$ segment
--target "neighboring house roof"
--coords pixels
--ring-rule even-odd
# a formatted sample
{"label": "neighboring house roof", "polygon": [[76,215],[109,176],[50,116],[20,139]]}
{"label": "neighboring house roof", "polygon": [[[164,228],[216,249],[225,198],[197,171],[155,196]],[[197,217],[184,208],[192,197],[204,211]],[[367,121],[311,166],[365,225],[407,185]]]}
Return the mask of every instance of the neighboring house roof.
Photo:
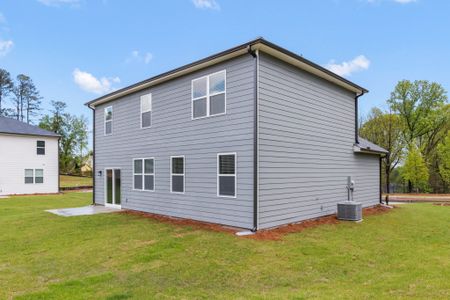
{"label": "neighboring house roof", "polygon": [[57,137],[61,136],[51,131],[48,131],[37,126],[31,125],[20,121],[15,119],[4,117],[0,117],[0,133],[10,134],[25,135],[42,136]]}
{"label": "neighboring house roof", "polygon": [[388,152],[387,150],[363,138],[359,137],[358,138],[358,144],[355,144],[355,151],[358,152],[372,153],[379,154],[387,154]]}
{"label": "neighboring house roof", "polygon": [[294,53],[268,41],[262,38],[258,38],[248,42],[216,54],[172,70],[150,78],[100,97],[86,103],[85,105],[92,107],[144,89],[198,70],[224,61],[243,54],[249,51],[258,50],[267,53],[317,76],[329,81],[353,92],[360,94],[369,92],[366,89],[330,71],[325,68],[310,61]]}

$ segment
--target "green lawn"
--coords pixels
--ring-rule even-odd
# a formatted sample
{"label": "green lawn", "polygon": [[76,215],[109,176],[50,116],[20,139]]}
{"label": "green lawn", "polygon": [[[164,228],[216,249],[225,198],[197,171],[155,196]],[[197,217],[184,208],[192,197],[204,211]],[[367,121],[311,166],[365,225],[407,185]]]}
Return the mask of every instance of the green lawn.
{"label": "green lawn", "polygon": [[69,193],[64,195],[0,198],[0,299],[16,297],[20,299],[71,299],[222,298],[258,299],[351,298],[355,299],[368,298],[379,299],[406,298],[450,298],[450,208],[423,204],[406,205],[387,214],[367,217],[362,223],[343,223],[336,225],[326,225],[285,236],[282,241],[262,241],[236,237],[230,234],[213,232],[157,222],[153,220],[132,215],[112,214],[65,218],[46,213],[44,209],[79,206],[91,203],[90,193]]}
{"label": "green lawn", "polygon": [[93,182],[91,177],[72,176],[66,175],[60,175],[60,186],[63,187],[69,187],[88,186],[92,186]]}

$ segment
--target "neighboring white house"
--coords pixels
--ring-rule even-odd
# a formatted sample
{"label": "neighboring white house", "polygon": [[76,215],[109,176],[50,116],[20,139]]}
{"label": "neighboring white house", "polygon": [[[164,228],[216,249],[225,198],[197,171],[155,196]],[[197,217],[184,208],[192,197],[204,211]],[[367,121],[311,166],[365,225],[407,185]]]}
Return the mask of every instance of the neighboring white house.
{"label": "neighboring white house", "polygon": [[12,119],[4,117],[0,117],[0,195],[26,194],[55,193],[59,192],[59,179],[58,146],[59,135],[55,133]]}

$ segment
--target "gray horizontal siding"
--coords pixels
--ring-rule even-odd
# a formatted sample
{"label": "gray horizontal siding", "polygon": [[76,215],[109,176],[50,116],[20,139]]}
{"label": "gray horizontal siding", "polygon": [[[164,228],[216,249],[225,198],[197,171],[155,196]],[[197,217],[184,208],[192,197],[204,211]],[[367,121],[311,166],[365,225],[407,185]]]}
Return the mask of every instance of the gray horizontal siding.
{"label": "gray horizontal siding", "polygon": [[[126,96],[104,105],[99,106],[96,110],[96,151],[95,156],[96,170],[102,170],[108,167],[119,167],[122,173],[122,207],[124,208],[248,228],[252,228],[253,202],[253,134],[254,98],[254,60],[249,54],[215,66],[162,84],[141,92]],[[191,120],[191,80],[223,69],[227,70],[227,111],[226,115],[195,120]],[[238,160],[237,169],[237,198],[218,197],[216,179],[216,159],[219,152],[236,152]],[[155,191],[132,191],[132,158],[146,158],[155,157]],[[170,155],[185,155],[185,194],[170,194]],[[140,129],[140,95],[152,92],[153,107],[151,128]],[[113,105],[113,135],[104,137],[103,113],[104,107]],[[96,202],[104,205],[104,177],[95,177],[96,185]]]}
{"label": "gray horizontal siding", "polygon": [[259,69],[259,124],[258,129],[259,161],[259,228],[266,228],[331,214],[336,212],[336,203],[347,199],[347,176],[352,176],[356,183],[355,200],[362,202],[365,207],[377,204],[379,197],[379,160],[377,156],[355,154],[352,148],[354,141],[354,94],[278,60],[266,54],[261,54]]}

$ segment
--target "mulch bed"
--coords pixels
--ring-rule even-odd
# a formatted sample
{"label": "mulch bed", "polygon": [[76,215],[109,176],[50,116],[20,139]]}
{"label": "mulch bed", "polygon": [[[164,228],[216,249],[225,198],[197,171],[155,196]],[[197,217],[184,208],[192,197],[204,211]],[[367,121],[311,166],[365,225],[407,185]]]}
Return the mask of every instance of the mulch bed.
{"label": "mulch bed", "polygon": [[450,203],[433,203],[433,205],[440,206],[450,206]]}
{"label": "mulch bed", "polygon": [[[317,227],[321,225],[333,225],[349,221],[341,221],[336,218],[336,214],[327,216],[286,225],[271,229],[258,230],[255,234],[242,236],[246,238],[258,240],[274,240],[272,241],[280,240],[287,234],[300,232],[306,229]],[[179,218],[143,212],[131,210],[125,210],[119,213],[123,214],[142,217],[173,225],[182,226],[188,226],[197,229],[209,230],[216,232],[223,232],[233,234],[242,230],[243,229],[232,227],[199,221]],[[378,205],[373,207],[363,209],[363,216],[377,215],[386,213],[392,209],[385,206]]]}
{"label": "mulch bed", "polygon": [[[336,215],[331,215],[327,216],[321,217],[314,219],[308,220],[297,223],[290,224],[275,228],[271,229],[257,231],[254,235],[246,236],[246,237],[259,240],[281,240],[283,236],[287,234],[300,232],[306,229],[311,228],[317,227],[321,225],[333,225],[349,221],[342,221],[337,219]],[[383,214],[391,210],[391,208],[384,206],[379,205],[372,207],[363,209],[363,216],[366,216]]]}
{"label": "mulch bed", "polygon": [[119,213],[129,215],[138,216],[151,219],[156,220],[163,223],[171,224],[179,226],[187,226],[192,227],[198,229],[210,230],[210,231],[231,233],[234,234],[242,229],[216,224],[193,220],[167,216],[150,213],[138,211],[130,210],[125,210]]}

